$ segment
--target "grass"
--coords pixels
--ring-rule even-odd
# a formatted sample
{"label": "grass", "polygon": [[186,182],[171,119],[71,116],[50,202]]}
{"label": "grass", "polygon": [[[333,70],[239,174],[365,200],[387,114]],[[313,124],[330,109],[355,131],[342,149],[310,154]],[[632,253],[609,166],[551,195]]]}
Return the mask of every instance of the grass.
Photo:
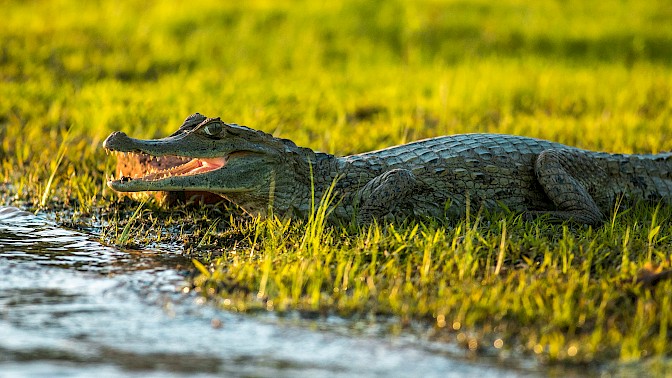
{"label": "grass", "polygon": [[[280,311],[298,308],[306,311],[337,312],[344,316],[375,314],[397,314],[402,324],[421,318],[436,325],[437,337],[458,338],[464,332],[486,348],[496,339],[503,339],[507,348],[521,343],[530,350],[546,352],[549,359],[592,360],[595,356],[628,359],[663,353],[667,346],[666,337],[655,337],[645,343],[643,335],[664,326],[657,314],[669,292],[669,282],[654,288],[644,288],[636,284],[638,265],[647,259],[624,257],[613,251],[643,242],[647,229],[640,228],[639,237],[629,232],[629,241],[606,237],[607,229],[591,235],[576,236],[565,227],[548,227],[541,224],[523,225],[518,219],[508,218],[516,232],[510,235],[508,256],[499,274],[494,270],[501,243],[501,228],[498,224],[467,227],[463,222],[450,229],[420,225],[400,229],[375,227],[353,236],[346,234],[326,238],[318,252],[296,248],[291,244],[302,230],[287,232],[285,227],[273,227],[265,237],[274,241],[251,251],[255,254],[244,251],[215,260],[213,273],[203,286],[216,285],[231,279],[236,290],[219,290],[233,309],[246,310],[252,305],[271,307]],[[646,298],[647,310],[640,308],[639,296]],[[641,327],[609,327],[613,325],[635,324]],[[629,264],[615,269],[625,259]],[[457,333],[441,332],[444,327]],[[245,290],[241,290],[241,283],[247,283]],[[254,295],[262,301],[254,302]]]}
{"label": "grass", "polygon": [[670,280],[666,280],[672,248],[669,206],[642,205],[617,213],[604,227],[590,228],[523,221],[515,214],[475,214],[457,222],[385,224],[365,228],[325,226],[318,215],[305,222],[246,219],[234,207],[186,207],[163,209],[150,202],[143,207],[127,199],[120,200],[104,185],[115,164],[99,147],[109,132],[119,129],[141,138],[166,136],[194,111],[258,128],[294,140],[297,144],[336,154],[361,152],[431,136],[467,132],[499,132],[539,137],[585,148],[623,153],[672,151],[672,7],[665,1],[540,2],[423,0],[418,2],[346,0],[323,5],[307,1],[225,3],[207,0],[156,3],[66,0],[46,2],[2,1],[5,20],[0,26],[0,179],[3,183],[2,203],[53,213],[63,224],[88,230],[110,243],[144,246],[166,243],[199,260],[194,287],[235,311],[294,311],[350,317],[395,316],[398,333],[417,322],[425,325],[433,338],[463,344],[468,352],[527,353],[543,361],[590,362],[660,361],[670,366]]}

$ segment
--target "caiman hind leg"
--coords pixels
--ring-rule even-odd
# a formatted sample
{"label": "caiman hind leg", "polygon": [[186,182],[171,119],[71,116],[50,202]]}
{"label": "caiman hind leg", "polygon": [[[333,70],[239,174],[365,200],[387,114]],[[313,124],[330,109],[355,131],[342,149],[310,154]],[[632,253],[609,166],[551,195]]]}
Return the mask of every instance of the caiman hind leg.
{"label": "caiman hind leg", "polygon": [[601,225],[604,221],[605,217],[596,202],[587,189],[589,187],[599,190],[605,190],[608,182],[608,176],[595,162],[592,158],[579,151],[559,150],[546,150],[539,154],[535,164],[535,173],[538,181],[557,209],[553,211],[532,211],[527,214],[534,215],[548,214],[552,219],[561,220],[568,220],[591,225]]}
{"label": "caiman hind leg", "polygon": [[399,216],[399,215],[408,216],[412,215],[412,204],[411,197],[423,190],[424,186],[415,176],[411,171],[403,169],[395,169],[384,173],[376,177],[367,183],[358,193],[360,205],[357,220],[358,224],[369,224],[375,219],[380,219]]}

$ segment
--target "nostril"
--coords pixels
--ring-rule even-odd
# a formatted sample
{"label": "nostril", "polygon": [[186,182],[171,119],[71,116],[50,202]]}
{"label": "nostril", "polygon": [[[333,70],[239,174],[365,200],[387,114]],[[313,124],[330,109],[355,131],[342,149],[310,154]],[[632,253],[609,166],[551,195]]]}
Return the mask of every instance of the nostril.
{"label": "nostril", "polygon": [[128,136],[123,132],[119,131],[115,131],[108,136],[103,143],[103,147],[106,148],[112,148],[115,141],[119,139],[128,139]]}

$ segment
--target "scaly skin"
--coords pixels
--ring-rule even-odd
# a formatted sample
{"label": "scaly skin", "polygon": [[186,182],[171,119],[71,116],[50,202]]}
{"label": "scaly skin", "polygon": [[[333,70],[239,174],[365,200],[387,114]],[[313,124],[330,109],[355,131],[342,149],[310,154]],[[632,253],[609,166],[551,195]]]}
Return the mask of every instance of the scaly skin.
{"label": "scaly skin", "polygon": [[310,214],[313,195],[318,201],[334,183],[334,198],[331,217],[340,220],[353,220],[365,224],[377,219],[399,219],[409,217],[458,218],[464,216],[468,206],[494,211],[505,209],[534,216],[545,214],[556,220],[568,220],[593,225],[601,224],[619,196],[632,201],[642,200],[672,203],[672,154],[642,155],[611,154],[584,150],[534,138],[493,134],[469,134],[438,137],[362,154],[338,157],[295,146],[293,142],[238,125],[224,123],[218,118],[207,118],[197,113],[186,119],[178,131],[169,137],[156,140],[133,139],[120,132],[112,133],[103,144],[106,149],[117,152],[152,155],[156,157],[179,156],[194,159],[186,165],[141,177],[125,177],[107,182],[110,187],[121,192],[154,191],[204,191],[218,194],[237,204],[249,214],[265,216],[272,212],[277,215],[304,218]]}

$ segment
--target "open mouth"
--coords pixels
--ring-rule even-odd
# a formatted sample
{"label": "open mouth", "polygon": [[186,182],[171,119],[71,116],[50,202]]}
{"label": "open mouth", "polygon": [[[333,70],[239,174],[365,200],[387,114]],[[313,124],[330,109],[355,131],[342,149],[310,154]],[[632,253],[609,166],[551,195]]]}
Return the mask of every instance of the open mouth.
{"label": "open mouth", "polygon": [[168,178],[175,177],[192,176],[207,173],[221,168],[225,166],[229,156],[210,158],[193,158],[177,156],[166,156],[158,157],[143,153],[123,152],[112,150],[107,150],[125,161],[127,168],[118,170],[119,178],[111,177],[108,181],[113,182],[127,183],[135,180],[148,181],[156,181]]}

